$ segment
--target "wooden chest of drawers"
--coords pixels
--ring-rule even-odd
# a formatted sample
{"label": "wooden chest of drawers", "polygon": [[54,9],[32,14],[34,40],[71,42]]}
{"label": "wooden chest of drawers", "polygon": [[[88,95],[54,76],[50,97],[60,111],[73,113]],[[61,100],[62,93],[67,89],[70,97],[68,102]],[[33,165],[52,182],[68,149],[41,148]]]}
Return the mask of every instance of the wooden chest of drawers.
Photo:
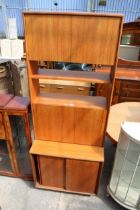
{"label": "wooden chest of drawers", "polygon": [[40,92],[43,93],[50,93],[48,92],[57,93],[64,93],[68,94],[85,95],[89,95],[90,89],[90,83],[84,82],[78,82],[68,81],[56,80],[58,81],[54,80],[42,80],[44,79],[40,80]]}

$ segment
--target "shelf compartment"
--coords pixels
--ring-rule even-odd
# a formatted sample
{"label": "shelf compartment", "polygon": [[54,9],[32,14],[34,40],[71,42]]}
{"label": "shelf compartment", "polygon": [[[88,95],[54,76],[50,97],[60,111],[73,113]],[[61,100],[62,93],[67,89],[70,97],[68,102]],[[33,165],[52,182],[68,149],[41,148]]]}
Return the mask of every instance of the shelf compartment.
{"label": "shelf compartment", "polygon": [[73,71],[67,70],[69,71],[59,70],[49,70],[39,69],[37,73],[37,74],[30,75],[32,79],[44,79],[59,80],[76,81],[86,82],[97,83],[110,83],[110,74],[108,73],[102,73],[86,71]]}
{"label": "shelf compartment", "polygon": [[48,105],[57,106],[73,107],[86,108],[93,108],[102,109],[106,110],[107,105],[107,101],[105,97],[97,96],[86,96],[70,94],[56,93],[41,93],[41,94],[37,96],[33,99],[32,104]]}
{"label": "shelf compartment", "polygon": [[104,151],[103,147],[90,146],[86,145],[71,144],[65,143],[55,142],[49,141],[35,140],[30,150],[30,154],[45,156],[55,157],[62,158],[66,158],[70,159],[90,161],[99,162],[104,162]]}

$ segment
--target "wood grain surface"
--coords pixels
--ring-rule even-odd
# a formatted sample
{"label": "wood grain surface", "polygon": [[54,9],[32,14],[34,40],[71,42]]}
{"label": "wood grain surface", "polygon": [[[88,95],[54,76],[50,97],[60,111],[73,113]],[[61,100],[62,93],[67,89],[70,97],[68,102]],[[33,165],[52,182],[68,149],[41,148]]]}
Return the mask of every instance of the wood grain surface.
{"label": "wood grain surface", "polygon": [[[34,119],[35,139],[37,139],[55,141],[70,143],[76,143],[88,145],[102,146],[104,134],[104,129],[105,127],[107,110],[103,109],[96,108],[96,107],[91,109],[87,108],[78,108],[66,106],[41,105],[35,105],[35,104],[32,106],[34,114]],[[56,105],[57,105],[57,101],[56,100]]]}
{"label": "wood grain surface", "polygon": [[49,141],[35,140],[30,150],[30,153],[36,155],[47,156],[63,158],[68,158],[72,159],[83,160],[99,162],[103,162],[104,160],[104,152],[103,147],[90,146],[86,145],[72,144],[56,142]]}
{"label": "wood grain surface", "polygon": [[34,104],[58,106],[71,107],[88,108],[95,109],[93,108],[104,110],[108,109],[107,108],[107,104],[106,99],[105,97],[97,96],[85,96],[87,97],[80,95],[69,94],[65,94],[59,93],[61,94],[55,93],[41,93],[41,94],[35,97],[34,98],[32,102]]}
{"label": "wood grain surface", "polygon": [[[117,57],[121,34],[123,16],[121,15],[86,13],[43,13],[37,12],[33,13],[27,12],[24,16],[26,48],[31,99],[35,136],[35,140],[31,148],[30,153],[34,156],[39,156],[38,164],[39,166],[40,177],[35,176],[35,183],[42,182],[42,187],[59,189],[73,192],[96,193],[100,174],[100,166],[104,160],[102,147],[103,143],[108,113],[113,89],[115,71],[117,64]],[[74,80],[84,82],[109,83],[110,85],[108,101],[103,97],[79,96],[54,93],[40,94],[39,85],[39,79]],[[78,72],[66,72],[51,70],[50,71],[38,70],[38,61],[49,61],[82,63],[93,64],[97,64],[111,66],[111,70],[108,75],[103,73],[83,72],[83,74]],[[63,171],[63,158],[65,159],[65,168]],[[33,169],[35,175],[35,166],[33,162]],[[65,190],[63,184],[63,178],[65,182]],[[59,179],[57,179],[57,171]]]}
{"label": "wood grain surface", "polygon": [[53,187],[64,188],[65,181],[64,168],[64,160],[59,158],[48,157],[42,156],[38,156],[38,163],[40,168],[41,182],[42,185],[47,186]]}
{"label": "wood grain surface", "polygon": [[92,13],[88,15],[88,13],[82,13],[78,15],[73,13],[64,15],[61,13],[56,14],[54,13],[48,13],[40,15],[39,13],[32,14],[24,13],[24,20],[26,28],[25,27],[26,48],[27,56],[29,60],[39,60],[56,61],[71,62],[95,64],[114,65],[116,57],[117,49],[119,42],[120,32],[121,28],[122,16],[103,15],[99,16]]}
{"label": "wood grain surface", "polygon": [[70,160],[66,160],[66,188],[67,190],[83,192],[95,193],[96,188],[97,176],[98,178],[99,163],[90,162],[86,161]]}

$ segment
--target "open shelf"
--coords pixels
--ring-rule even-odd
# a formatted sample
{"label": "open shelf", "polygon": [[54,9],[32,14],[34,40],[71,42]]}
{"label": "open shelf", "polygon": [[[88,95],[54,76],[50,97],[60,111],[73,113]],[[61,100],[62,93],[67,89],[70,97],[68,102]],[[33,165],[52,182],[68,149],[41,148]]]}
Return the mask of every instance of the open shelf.
{"label": "open shelf", "polygon": [[105,109],[106,109],[107,105],[107,102],[105,97],[97,96],[86,96],[86,97],[81,95],[65,94],[59,93],[61,94],[55,93],[41,93],[39,96],[35,97],[33,101],[31,102],[34,104],[40,104],[56,106],[67,106],[71,107],[88,108]]}
{"label": "open shelf", "polygon": [[73,71],[67,70],[69,71],[59,70],[55,70],[51,69],[49,70],[39,69],[37,73],[38,74],[35,74],[31,75],[31,78],[36,79],[46,79],[59,80],[76,81],[86,82],[97,83],[110,83],[110,74],[108,73],[103,73],[87,71]]}
{"label": "open shelf", "polygon": [[89,146],[85,145],[73,144],[64,143],[48,141],[39,140],[35,140],[30,150],[30,153],[36,155],[48,156],[55,157],[65,158],[81,160],[93,161],[102,162],[104,161],[104,151],[103,147]]}

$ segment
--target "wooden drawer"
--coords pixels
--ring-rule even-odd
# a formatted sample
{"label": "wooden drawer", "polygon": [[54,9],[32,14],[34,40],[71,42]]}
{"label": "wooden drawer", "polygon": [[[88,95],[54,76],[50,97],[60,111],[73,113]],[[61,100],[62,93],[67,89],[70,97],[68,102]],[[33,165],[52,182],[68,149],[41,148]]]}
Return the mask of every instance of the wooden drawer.
{"label": "wooden drawer", "polygon": [[95,87],[95,92],[97,93],[94,93],[98,96],[102,96],[107,97],[109,92],[109,85],[107,84],[96,84]]}
{"label": "wooden drawer", "polygon": [[131,101],[136,102],[140,102],[140,98],[130,97],[120,97],[118,103],[124,102],[128,101],[126,102],[133,102]]}
{"label": "wooden drawer", "polygon": [[49,84],[40,84],[40,92],[42,93],[46,93],[51,92],[51,85]]}
{"label": "wooden drawer", "polygon": [[121,81],[121,83],[122,88],[136,89],[139,89],[140,91],[140,82],[138,81],[126,81],[125,80]]}
{"label": "wooden drawer", "polygon": [[53,92],[54,93],[65,93],[69,94],[84,95],[89,95],[90,87],[78,86],[61,85],[56,84],[40,84],[40,92],[43,93]]}
{"label": "wooden drawer", "polygon": [[140,98],[140,89],[124,88],[122,88],[120,95],[122,97],[127,97]]}
{"label": "wooden drawer", "polygon": [[38,162],[40,173],[40,183],[45,186],[51,187],[64,188],[64,159],[58,158],[48,157],[42,156],[38,156]]}
{"label": "wooden drawer", "polygon": [[98,175],[99,169],[99,163],[97,162],[82,161],[76,160],[66,160],[66,189],[72,191],[83,192],[92,193],[96,193],[96,188]]}
{"label": "wooden drawer", "polygon": [[0,115],[0,139],[5,139],[6,138],[5,133],[5,131],[3,123],[3,117],[1,112]]}

